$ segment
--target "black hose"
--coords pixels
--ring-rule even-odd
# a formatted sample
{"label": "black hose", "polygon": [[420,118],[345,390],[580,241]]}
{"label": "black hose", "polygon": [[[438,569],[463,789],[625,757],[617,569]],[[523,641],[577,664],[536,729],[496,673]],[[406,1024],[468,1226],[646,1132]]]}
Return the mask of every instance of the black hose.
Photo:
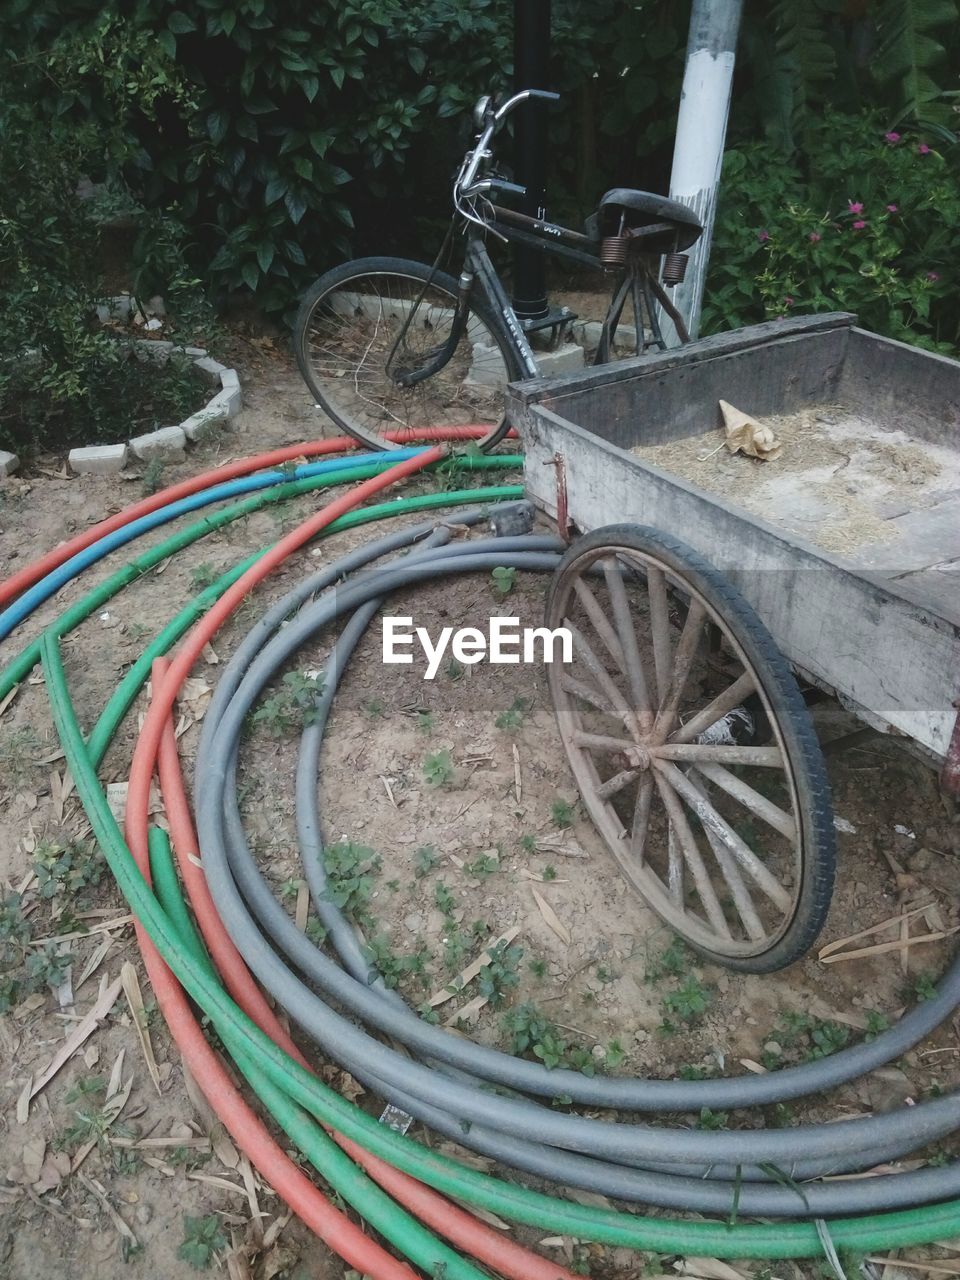
{"label": "black hose", "polygon": [[[739,1210],[769,1216],[874,1211],[948,1197],[960,1190],[958,1167],[796,1189],[789,1180],[871,1165],[898,1156],[957,1127],[960,1097],[954,1095],[874,1118],[773,1131],[697,1132],[604,1122],[558,1112],[527,1099],[493,1094],[490,1083],[550,1098],[565,1094],[581,1105],[651,1111],[750,1108],[831,1088],[904,1053],[953,1009],[960,998],[960,964],[954,963],[934,1000],[919,1006],[876,1040],[809,1064],[759,1076],[692,1082],[595,1078],[527,1062],[454,1036],[424,1022],[373,973],[352,927],[325,896],[320,815],[316,803],[316,772],[325,725],[340,676],[357,641],[386,594],[441,575],[506,565],[541,571],[555,567],[561,547],[556,540],[528,536],[442,546],[444,530],[429,538],[433,525],[423,524],[360,548],[301,584],[262,618],[225,669],[205,719],[197,763],[197,809],[203,859],[216,905],[242,953],[261,981],[331,1056],[376,1091],[446,1134],[521,1169],[630,1200],[717,1213],[730,1209],[740,1168]],[[243,719],[265,685],[295,650],[317,630],[347,618],[329,662],[316,722],[305,731],[298,764],[298,827],[306,880],[345,969],[311,945],[276,902],[249,852],[237,806],[234,779]],[[414,1051],[424,1062],[411,1062],[334,1010],[287,966],[277,949],[335,1004]],[[310,597],[384,554],[428,537],[414,554],[366,572],[312,602]],[[451,517],[451,523],[476,524],[483,514],[477,510]]]}

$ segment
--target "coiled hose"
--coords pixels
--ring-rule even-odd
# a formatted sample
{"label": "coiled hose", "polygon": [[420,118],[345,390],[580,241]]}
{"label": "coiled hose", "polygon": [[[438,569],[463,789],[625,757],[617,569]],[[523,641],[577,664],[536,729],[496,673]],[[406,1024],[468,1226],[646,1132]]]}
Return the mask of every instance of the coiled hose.
{"label": "coiled hose", "polygon": [[[59,648],[59,637],[143,569],[127,567],[68,612],[0,676],[0,686],[12,687],[42,654],[54,716],[83,802],[124,894],[174,975],[210,1017],[238,1065],[287,1131],[325,1176],[330,1177],[330,1152],[319,1141],[311,1116],[335,1130],[347,1141],[361,1144],[369,1153],[386,1159],[429,1186],[506,1217],[591,1240],[668,1252],[696,1252],[727,1256],[783,1257],[816,1254],[822,1250],[817,1230],[809,1223],[780,1223],[774,1226],[746,1224],[731,1225],[643,1218],[613,1210],[589,1209],[502,1182],[420,1148],[416,1143],[377,1124],[311,1076],[292,1047],[287,1054],[226,996],[190,927],[175,881],[164,858],[162,838],[153,838],[157,866],[165,868],[163,898],[154,895],[135,863],[110,813],[94,768],[149,670],[147,654],[137,665],[136,680],[126,680],[111,702],[85,745],[68,697]],[[415,1016],[384,996],[371,972],[359,969],[356,956],[340,938],[346,974],[327,961],[350,984],[344,991],[362,988],[374,1003],[363,1003],[362,1014],[372,1028],[396,1019],[403,1038],[423,1055],[423,1063],[409,1064],[415,1070],[397,1083],[391,1062],[379,1055],[362,1063],[355,1074],[364,1075],[386,1094],[389,1090],[426,1116],[431,1109],[438,1128],[465,1114],[478,1114],[482,1123],[473,1123],[467,1136],[457,1119],[457,1141],[472,1136],[479,1149],[484,1141],[501,1143],[513,1137],[516,1147],[540,1148],[550,1162],[549,1175],[554,1178],[558,1172],[574,1185],[604,1169],[634,1177],[646,1176],[642,1163],[691,1172],[725,1173],[725,1165],[741,1174],[764,1171],[752,1168],[748,1160],[772,1154],[764,1143],[756,1148],[755,1139],[779,1135],[702,1134],[678,1148],[676,1139],[691,1136],[680,1130],[669,1130],[670,1149],[662,1153],[655,1136],[666,1132],[644,1126],[602,1125],[598,1128],[636,1131],[636,1138],[621,1132],[599,1147],[586,1132],[539,1130],[528,1144],[515,1141],[516,1128],[505,1134],[503,1115],[478,1104],[478,1079],[503,1079],[502,1066],[468,1057],[462,1062],[414,1029]],[[879,1039],[811,1065],[744,1081],[675,1082],[589,1081],[573,1076],[580,1102],[593,1096],[595,1085],[613,1086],[631,1094],[632,1101],[604,1099],[587,1105],[657,1109],[666,1105],[673,1109],[752,1105],[740,1086],[761,1084],[769,1093],[765,1100],[798,1096],[809,1087],[826,1088],[896,1056],[932,1029],[932,1025],[956,1006],[960,982],[956,963],[941,984],[937,999],[913,1011]],[[286,540],[280,554],[261,553],[225,575],[167,625],[150,647],[151,658],[168,648],[218,600],[231,596],[226,607],[214,610],[194,632],[169,673],[157,672],[156,699],[138,746],[137,771],[141,781],[132,786],[128,815],[133,826],[146,830],[147,797],[141,778],[149,779],[165,736],[169,737],[169,715],[176,693],[195,654],[245,592],[275,564],[309,537],[330,527],[331,515],[318,522],[315,518]],[[956,1192],[953,1166],[916,1175],[872,1179],[853,1185],[871,1190],[870,1183],[901,1184],[914,1179],[908,1195],[893,1203],[928,1203],[923,1209],[882,1214],[871,1218],[831,1218],[829,1230],[834,1244],[854,1248],[883,1248],[943,1238],[960,1233],[960,1203],[930,1204]],[[385,591],[414,583],[434,571],[466,572],[491,562],[483,556],[494,555],[496,564],[511,563],[501,552],[507,550],[502,543],[490,552],[477,543],[448,548],[431,546],[403,565],[371,576],[371,592],[339,591],[347,603],[331,616],[347,619],[332,658],[326,689],[335,689],[337,676],[362,630],[362,621],[376,610],[374,603]],[[846,1130],[843,1160],[869,1160],[877,1150],[897,1149],[907,1138],[896,1113],[890,1117],[789,1131],[804,1137],[804,1160],[837,1161],[836,1149],[825,1145],[817,1131],[828,1127],[834,1139],[839,1130]],[[273,641],[262,627],[257,641],[244,646],[244,658],[237,655],[217,704],[218,724],[228,723],[240,690],[246,693],[257,679],[244,683]],[[955,1124],[954,1097],[912,1109],[911,1117],[919,1121],[909,1146]],[[229,785],[233,754],[230,748],[222,775],[207,793],[208,820],[225,831],[235,822]],[[762,1212],[833,1213],[861,1212],[890,1204],[884,1191],[862,1208],[848,1208],[849,1202],[832,1195],[822,1208],[809,1201],[810,1193],[833,1188],[805,1187],[802,1207],[794,1200],[792,1209],[766,1208]],[[403,1248],[425,1268],[455,1261],[457,1275],[480,1275],[457,1256],[422,1238],[416,1241],[404,1237]],[[542,571],[556,551],[532,542],[515,552],[519,566]],[[559,1072],[551,1072],[551,1090],[525,1073],[537,1064],[518,1063],[525,1077],[519,1087],[539,1096],[548,1096],[552,1089],[571,1091]],[[305,849],[320,840],[319,816],[303,802],[298,808],[298,820]],[[234,863],[243,868],[242,847],[225,840],[220,868],[225,874],[224,884],[234,885]],[[352,1186],[352,1192],[372,1221],[385,1208],[365,1186]],[[311,754],[319,749],[319,734],[309,733],[301,747],[300,767],[304,778],[310,777]],[[762,1185],[739,1186],[740,1213],[761,1212],[746,1205],[745,1192],[793,1191],[790,1187]],[[690,1193],[702,1180],[677,1175],[673,1181],[686,1187],[682,1208],[699,1208]],[[546,1111],[536,1103],[506,1098],[505,1105],[523,1108],[523,1118]],[[351,1042],[347,1056],[369,1041],[381,1048],[364,1030],[350,1026],[360,1039]],[[725,1210],[730,1211],[729,1188],[716,1181],[702,1184],[723,1194]],[[410,1273],[381,1269],[388,1264],[378,1257],[369,1272],[377,1276]],[[236,939],[244,950],[251,944],[245,921]],[[500,1158],[521,1168],[523,1163],[501,1147]],[[324,967],[325,982],[334,990],[339,980]],[[314,879],[312,891],[324,904],[322,884]],[[813,1068],[830,1068],[827,1076],[813,1078]],[[592,1125],[578,1117],[555,1117],[549,1118]],[[545,1263],[550,1275],[565,1274],[561,1268]],[[430,1088],[429,1093],[409,1089],[412,1083]],[[204,864],[209,878],[208,849],[203,844]],[[742,1136],[751,1143],[749,1152],[736,1141]],[[651,1199],[640,1193],[640,1183],[632,1184],[637,1198]],[[273,647],[270,655],[282,663],[279,648]],[[263,940],[258,919],[249,922]],[[222,885],[208,882],[210,887],[226,893]],[[390,572],[402,573],[400,578],[391,582]],[[397,515],[396,504],[382,504]],[[547,1137],[557,1140],[557,1145],[541,1141]],[[286,1107],[286,1125],[279,1113]],[[166,773],[170,785],[170,763],[168,759]],[[519,1112],[509,1112],[511,1119],[521,1117]],[[845,1196],[852,1184],[843,1183]],[[305,612],[316,606],[307,602]],[[309,1010],[311,1021],[318,1011]],[[268,919],[272,912],[263,904]],[[418,567],[414,558],[425,560]],[[261,564],[270,555],[270,564]]]}

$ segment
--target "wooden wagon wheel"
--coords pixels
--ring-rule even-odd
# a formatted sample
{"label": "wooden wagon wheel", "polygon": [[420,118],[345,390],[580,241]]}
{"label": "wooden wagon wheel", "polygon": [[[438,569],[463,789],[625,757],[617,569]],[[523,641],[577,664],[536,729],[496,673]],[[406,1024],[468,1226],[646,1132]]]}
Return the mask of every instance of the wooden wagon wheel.
{"label": "wooden wagon wheel", "polygon": [[834,830],[823,760],[809,717],[788,665],[748,603],[697,552],[652,529],[627,525],[602,528],[574,543],[555,573],[547,601],[547,626],[570,628],[573,661],[549,666],[549,684],[561,734],[586,810],[629,881],[663,919],[696,949],[722,965],[746,971],[769,972],[789,964],[809,948],[821,928],[829,906],[835,870]]}

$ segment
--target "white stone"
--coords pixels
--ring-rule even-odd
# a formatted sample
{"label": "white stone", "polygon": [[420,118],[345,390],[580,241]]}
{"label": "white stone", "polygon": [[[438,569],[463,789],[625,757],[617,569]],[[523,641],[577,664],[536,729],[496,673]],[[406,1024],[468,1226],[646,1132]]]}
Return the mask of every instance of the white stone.
{"label": "white stone", "polygon": [[20,463],[17,455],[6,451],[0,450],[0,476],[9,476],[18,470]]}
{"label": "white stone", "polygon": [[169,426],[130,440],[130,447],[136,456],[142,460],[148,460],[159,457],[169,456],[182,452],[186,446],[186,434],[180,426]]}
{"label": "white stone", "polygon": [[232,417],[239,413],[242,406],[242,397],[239,385],[235,388],[220,391],[208,402],[207,409],[216,413],[221,416]]}
{"label": "white stone", "polygon": [[166,364],[175,348],[172,342],[165,340],[155,340],[139,339],[134,342],[138,357],[152,359],[161,364]]}
{"label": "white stone", "polygon": [[195,360],[195,364],[198,369],[209,377],[211,381],[219,383],[222,373],[227,371],[227,367],[218,362],[210,357],[203,357]]}
{"label": "white stone", "polygon": [[133,308],[133,297],[127,293],[109,298],[105,304],[98,305],[96,309],[98,318],[102,324],[112,319],[125,319],[129,317]]}
{"label": "white stone", "polygon": [[535,353],[542,377],[549,377],[582,369],[585,363],[584,351],[582,347],[574,343],[565,343],[555,350]]}
{"label": "white stone", "polygon": [[240,385],[239,375],[235,369],[227,368],[220,375],[220,380],[222,389],[227,390],[239,389]]}
{"label": "white stone", "polygon": [[204,408],[182,422],[180,426],[189,440],[194,442],[201,441],[212,428],[223,423],[227,420],[227,416],[224,412]]}
{"label": "white stone", "polygon": [[77,474],[110,475],[118,473],[126,464],[128,451],[125,443],[110,445],[73,448],[69,453],[68,458],[70,469]]}
{"label": "white stone", "polygon": [[207,350],[203,348],[191,346],[186,346],[178,349],[188,356],[201,358],[207,356]]}

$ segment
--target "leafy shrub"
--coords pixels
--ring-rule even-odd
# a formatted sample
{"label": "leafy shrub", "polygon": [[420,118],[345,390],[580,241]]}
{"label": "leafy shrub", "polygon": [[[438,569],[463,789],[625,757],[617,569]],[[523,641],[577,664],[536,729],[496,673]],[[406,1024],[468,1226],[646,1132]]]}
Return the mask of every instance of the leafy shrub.
{"label": "leafy shrub", "polygon": [[205,400],[203,384],[189,360],[174,358],[165,366],[138,358],[130,344],[118,340],[98,324],[95,306],[104,299],[99,269],[101,231],[90,203],[77,198],[76,191],[86,157],[95,148],[89,127],[74,126],[50,129],[26,106],[0,97],[0,286],[4,298],[0,310],[0,447],[28,455],[38,449],[123,439],[184,418]]}
{"label": "leafy shrub", "polygon": [[726,156],[703,318],[707,333],[795,312],[855,311],[865,327],[898,339],[950,352],[960,340],[960,273],[952,246],[960,213],[960,179],[956,154],[929,144],[921,132],[884,131],[877,116],[830,113],[822,121],[807,163],[786,158],[769,144],[749,144],[729,151]]}

